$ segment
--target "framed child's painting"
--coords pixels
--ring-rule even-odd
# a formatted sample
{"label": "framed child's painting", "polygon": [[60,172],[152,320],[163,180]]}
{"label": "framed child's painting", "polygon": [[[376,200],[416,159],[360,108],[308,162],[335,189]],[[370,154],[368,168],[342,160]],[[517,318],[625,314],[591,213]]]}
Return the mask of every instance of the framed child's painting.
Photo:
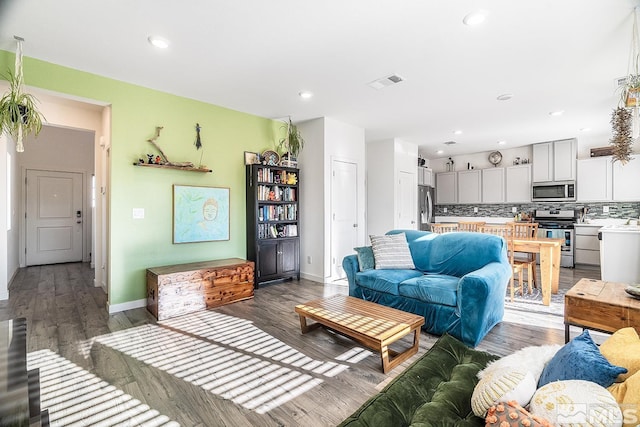
{"label": "framed child's painting", "polygon": [[230,240],[230,227],[229,217],[230,207],[230,188],[195,186],[173,185],[173,243],[187,243]]}

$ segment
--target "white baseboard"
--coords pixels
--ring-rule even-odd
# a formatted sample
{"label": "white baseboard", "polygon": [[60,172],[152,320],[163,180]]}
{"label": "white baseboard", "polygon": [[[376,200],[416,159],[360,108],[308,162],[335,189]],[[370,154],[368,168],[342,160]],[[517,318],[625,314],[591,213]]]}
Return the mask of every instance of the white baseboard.
{"label": "white baseboard", "polygon": [[320,276],[315,275],[301,272],[300,275],[301,278],[312,281],[320,283],[324,283],[324,278]]}
{"label": "white baseboard", "polygon": [[147,298],[118,304],[108,304],[108,313],[111,314],[119,312],[133,309],[142,308],[146,307],[147,303]]}

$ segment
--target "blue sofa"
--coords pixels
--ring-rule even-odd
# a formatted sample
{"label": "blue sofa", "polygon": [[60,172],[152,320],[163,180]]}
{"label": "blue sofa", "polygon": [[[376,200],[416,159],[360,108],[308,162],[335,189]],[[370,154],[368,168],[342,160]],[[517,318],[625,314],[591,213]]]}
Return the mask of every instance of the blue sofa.
{"label": "blue sofa", "polygon": [[470,346],[475,347],[491,329],[503,318],[505,294],[512,272],[507,255],[505,240],[495,235],[469,232],[460,232],[441,234],[412,230],[392,230],[386,234],[405,233],[416,269],[411,270],[403,269],[373,269],[360,271],[357,255],[350,255],[344,258],[343,265],[349,284],[349,295],[423,316],[426,320],[423,328],[426,332],[438,335],[448,333]]}

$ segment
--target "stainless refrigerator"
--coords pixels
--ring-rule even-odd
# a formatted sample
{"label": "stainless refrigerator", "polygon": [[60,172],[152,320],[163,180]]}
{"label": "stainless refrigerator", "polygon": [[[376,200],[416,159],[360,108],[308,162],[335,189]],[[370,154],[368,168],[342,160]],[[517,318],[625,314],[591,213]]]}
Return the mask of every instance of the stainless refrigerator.
{"label": "stainless refrigerator", "polygon": [[430,231],[431,225],[434,221],[435,188],[429,186],[418,185],[418,213],[419,229],[421,230]]}

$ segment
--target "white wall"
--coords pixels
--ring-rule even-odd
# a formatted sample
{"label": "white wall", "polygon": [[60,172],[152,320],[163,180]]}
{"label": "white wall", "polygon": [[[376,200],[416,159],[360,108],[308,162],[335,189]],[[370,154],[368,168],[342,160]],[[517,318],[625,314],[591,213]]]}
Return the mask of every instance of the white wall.
{"label": "white wall", "polygon": [[395,142],[393,139],[366,143],[367,190],[367,235],[381,235],[390,230],[393,229],[395,209]]}
{"label": "white wall", "polygon": [[[476,169],[484,169],[494,167],[487,159],[491,151],[482,152],[464,155],[455,155],[450,157],[454,160],[455,171],[466,170],[468,162]],[[504,167],[514,165],[513,161],[518,157],[532,161],[532,150],[531,146],[526,146],[517,148],[507,149],[498,148],[494,151],[500,151],[503,157],[501,163],[497,166]],[[446,171],[446,164],[450,156],[445,157],[430,159],[430,165],[434,172],[442,172]]]}
{"label": "white wall", "polygon": [[[300,192],[299,196],[300,212],[300,264],[301,276],[314,281],[324,282],[324,270],[323,266],[325,233],[324,203],[325,197],[324,164],[325,138],[324,119],[320,118],[301,123],[297,126],[306,142],[298,157],[298,165],[300,169]],[[309,256],[312,260],[311,265],[307,261]]]}
{"label": "white wall", "polygon": [[[299,156],[300,178],[300,223],[301,231],[300,235],[301,245],[300,257],[301,277],[320,282],[331,281],[331,165],[333,160],[341,160],[356,163],[358,169],[357,184],[359,224],[365,224],[365,176],[364,129],[326,117],[301,122],[298,127],[305,140],[305,145]],[[364,227],[358,227],[359,240],[364,243],[365,233]],[[313,262],[308,263],[309,256]]]}
{"label": "white wall", "polygon": [[[455,171],[467,169],[467,163],[469,163],[477,169],[483,169],[492,167],[488,160],[488,156],[492,151],[486,151],[465,155],[453,155],[451,156],[455,163]],[[591,138],[586,135],[582,135],[577,140],[577,159],[584,159],[590,157],[590,148],[609,147],[609,141],[598,138]],[[506,149],[500,147],[496,145],[496,151],[500,151],[503,156],[502,162],[499,166],[504,167],[513,165],[513,160],[517,157],[532,160],[532,150],[531,145],[521,147]],[[427,162],[435,172],[441,172],[446,171],[446,166],[449,156],[428,159]],[[636,143],[633,147],[633,153],[640,153],[640,144]]]}
{"label": "white wall", "polygon": [[[332,260],[331,253],[331,220],[332,216],[331,199],[331,185],[332,165],[334,160],[355,163],[357,168],[357,222],[359,226],[357,232],[358,246],[362,246],[365,241],[366,231],[365,206],[366,200],[365,182],[366,176],[365,153],[365,134],[364,129],[329,118],[325,118],[325,186],[329,191],[325,191],[325,229],[329,232],[325,233],[325,253],[324,271],[325,277],[329,280],[338,279],[331,276],[333,270],[331,264]],[[336,264],[341,264],[343,259],[335,259]]]}
{"label": "white wall", "polygon": [[[366,148],[367,170],[367,235],[381,235],[392,229],[398,228],[398,219],[401,204],[398,199],[400,195],[397,184],[400,178],[399,172],[409,172],[417,175],[418,148],[416,144],[407,142],[397,138],[367,143]],[[417,206],[413,213],[417,217]],[[417,198],[417,185],[415,197]]]}

